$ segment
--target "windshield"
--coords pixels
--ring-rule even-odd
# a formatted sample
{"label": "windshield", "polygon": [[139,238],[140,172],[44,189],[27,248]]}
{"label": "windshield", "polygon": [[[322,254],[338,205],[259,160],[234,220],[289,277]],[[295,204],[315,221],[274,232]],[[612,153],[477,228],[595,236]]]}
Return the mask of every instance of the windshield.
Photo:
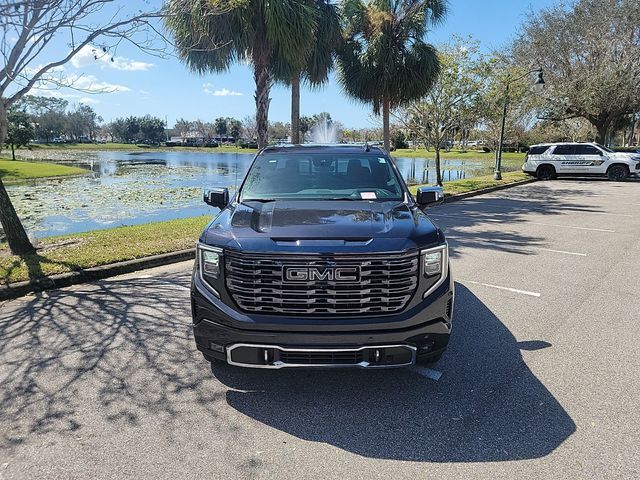
{"label": "windshield", "polygon": [[240,196],[241,201],[265,201],[291,199],[319,200],[403,200],[403,192],[395,172],[388,159],[382,156],[367,154],[326,154],[318,153],[302,154],[268,154],[257,157],[246,178]]}
{"label": "windshield", "polygon": [[610,153],[614,153],[615,152],[611,149],[602,145],[598,144],[596,144],[598,147],[605,151]]}

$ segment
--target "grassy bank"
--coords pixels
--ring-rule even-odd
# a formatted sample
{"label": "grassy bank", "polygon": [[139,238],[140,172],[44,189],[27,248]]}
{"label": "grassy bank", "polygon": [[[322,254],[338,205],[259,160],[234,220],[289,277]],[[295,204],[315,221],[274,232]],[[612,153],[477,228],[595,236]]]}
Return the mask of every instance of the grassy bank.
{"label": "grassy bank", "polygon": [[[218,153],[256,153],[258,149],[244,149],[234,146],[204,147],[184,147],[180,146],[172,147],[156,147],[143,145],[116,143],[102,143],[100,144],[32,144],[29,148],[36,150],[88,151],[131,151],[135,152],[142,151],[189,151]],[[447,152],[441,151],[441,159],[472,159],[490,161],[495,161],[495,152],[485,152],[474,150],[462,151],[454,149]],[[390,153],[396,157],[423,158],[434,159],[435,155],[433,150],[428,151],[423,148],[415,149],[400,149]],[[503,152],[503,162],[515,162],[521,164],[526,154],[522,153]]]}
{"label": "grassy bank", "polygon": [[[493,175],[489,175],[469,178],[444,183],[445,196],[466,193],[491,187],[509,184],[531,178],[530,176],[521,172],[513,171],[515,172],[504,172],[502,175],[502,180],[494,180]],[[410,186],[410,191],[415,194],[419,185]]]}
{"label": "grassy bank", "polygon": [[37,254],[23,257],[11,255],[5,243],[0,246],[0,284],[4,284],[62,273],[169,252],[185,249],[195,246],[198,237],[210,218],[209,216],[196,217],[125,227],[121,227],[84,233],[42,239]]}
{"label": "grassy bank", "polygon": [[[473,160],[492,165],[495,163],[495,152],[467,151],[452,150],[448,152],[441,151],[441,159]],[[420,158],[435,159],[435,153],[433,150],[429,151],[422,148],[416,150],[410,149],[400,149],[390,153],[395,157]],[[502,155],[502,162],[504,166],[510,169],[519,169],[524,161],[525,153],[504,152]]]}
{"label": "grassy bank", "polygon": [[33,150],[47,150],[70,151],[111,151],[134,152],[141,152],[148,151],[152,152],[159,151],[190,151],[212,153],[256,153],[258,149],[244,149],[234,146],[204,147],[194,147],[182,146],[170,147],[115,143],[109,143],[87,144],[83,143],[73,144],[66,144],[32,144],[28,147]]}
{"label": "grassy bank", "polygon": [[5,182],[10,182],[27,180],[37,178],[78,175],[89,173],[85,169],[74,167],[42,162],[37,162],[15,161],[3,158],[0,158],[0,178]]}

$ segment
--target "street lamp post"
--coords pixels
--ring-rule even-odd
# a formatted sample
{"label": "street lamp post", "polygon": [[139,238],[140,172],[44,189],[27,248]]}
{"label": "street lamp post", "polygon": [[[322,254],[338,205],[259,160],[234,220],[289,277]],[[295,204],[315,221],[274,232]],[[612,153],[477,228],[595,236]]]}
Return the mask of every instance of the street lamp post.
{"label": "street lamp post", "polygon": [[495,169],[494,180],[502,180],[501,169],[501,161],[504,138],[505,124],[509,98],[509,87],[511,83],[520,80],[533,73],[537,73],[537,78],[534,84],[534,88],[544,88],[543,68],[532,70],[521,76],[514,79],[507,79],[505,87],[504,103],[501,123],[501,127],[498,146],[496,152]]}

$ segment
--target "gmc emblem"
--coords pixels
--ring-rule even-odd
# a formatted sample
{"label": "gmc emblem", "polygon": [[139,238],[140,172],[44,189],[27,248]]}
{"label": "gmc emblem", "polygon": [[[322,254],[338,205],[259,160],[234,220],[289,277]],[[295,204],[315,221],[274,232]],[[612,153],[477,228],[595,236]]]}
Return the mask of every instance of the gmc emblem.
{"label": "gmc emblem", "polygon": [[360,279],[360,266],[346,266],[336,267],[332,266],[318,267],[294,266],[285,266],[283,269],[283,281],[288,282],[323,281],[352,282],[358,282]]}

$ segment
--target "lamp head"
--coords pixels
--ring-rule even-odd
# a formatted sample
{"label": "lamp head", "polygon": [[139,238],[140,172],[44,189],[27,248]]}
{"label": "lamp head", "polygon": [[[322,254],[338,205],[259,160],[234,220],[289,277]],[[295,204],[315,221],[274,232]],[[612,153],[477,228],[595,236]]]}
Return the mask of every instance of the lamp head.
{"label": "lamp head", "polygon": [[537,76],[536,80],[533,85],[533,89],[537,91],[541,91],[544,87],[545,83],[543,75],[543,71],[541,67],[540,69],[535,72],[537,72]]}

